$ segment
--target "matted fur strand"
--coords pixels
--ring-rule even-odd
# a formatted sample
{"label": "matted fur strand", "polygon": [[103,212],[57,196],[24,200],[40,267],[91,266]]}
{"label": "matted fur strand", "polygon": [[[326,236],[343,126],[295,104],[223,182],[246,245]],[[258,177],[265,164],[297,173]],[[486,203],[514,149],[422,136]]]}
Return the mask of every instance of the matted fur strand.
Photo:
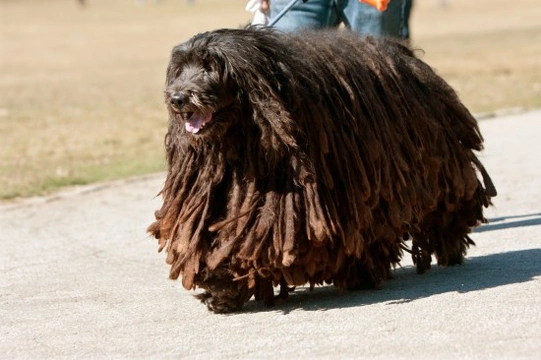
{"label": "matted fur strand", "polygon": [[333,284],[340,288],[354,289],[378,286],[400,260],[404,250],[410,252],[420,274],[430,268],[432,254],[443,267],[462,263],[468,247],[474,243],[468,235],[473,227],[485,221],[482,208],[489,206],[497,191],[474,152],[482,150],[482,138],[477,123],[449,85],[407,47],[393,40],[362,38],[347,31],[323,30],[287,35],[266,28],[222,29],[200,34],[173,49],[167,75],[165,96],[170,118],[165,144],[169,171],[162,191],[163,203],[148,231],[159,240],[160,250],[166,249],[171,279],[181,277],[185,289],[203,288],[205,292],[197,296],[214,312],[236,312],[252,296],[270,306],[275,302],[274,286],[279,286],[282,299],[297,285]]}

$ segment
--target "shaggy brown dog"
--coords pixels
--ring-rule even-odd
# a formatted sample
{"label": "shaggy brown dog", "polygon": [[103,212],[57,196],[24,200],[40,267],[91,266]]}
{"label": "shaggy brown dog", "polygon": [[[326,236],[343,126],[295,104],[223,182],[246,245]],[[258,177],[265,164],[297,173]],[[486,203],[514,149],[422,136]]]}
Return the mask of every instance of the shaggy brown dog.
{"label": "shaggy brown dog", "polygon": [[[430,267],[432,253],[443,266],[461,263],[472,240],[468,236],[472,227],[486,221],[482,212],[496,193],[489,177],[474,153],[482,149],[482,139],[476,121],[447,84],[406,47],[394,41],[360,37],[346,31],[321,31],[284,35],[267,29],[245,29],[205,32],[174,48],[167,72],[166,102],[171,116],[165,142],[169,171],[161,194],[164,201],[148,231],[159,240],[160,250],[166,248],[171,278],[181,277],[185,289],[205,289],[199,297],[213,312],[235,312],[252,296],[270,306],[274,303],[273,286],[281,285],[280,297],[286,297],[292,286],[331,283],[340,288],[363,288],[376,286],[389,277],[391,268],[400,261],[403,250],[410,252],[420,274]],[[412,239],[410,251],[405,247],[405,240]],[[484,185],[478,178],[476,170],[482,174]]]}

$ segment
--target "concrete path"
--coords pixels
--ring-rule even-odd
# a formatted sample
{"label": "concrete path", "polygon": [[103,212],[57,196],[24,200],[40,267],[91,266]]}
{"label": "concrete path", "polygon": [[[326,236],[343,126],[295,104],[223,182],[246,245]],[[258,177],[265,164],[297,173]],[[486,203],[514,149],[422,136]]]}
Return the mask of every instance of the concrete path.
{"label": "concrete path", "polygon": [[163,174],[133,180],[73,189],[51,197],[0,204],[0,358],[77,358],[302,359],[316,358],[343,359],[467,359],[540,359],[541,350],[541,111],[499,117],[481,121],[486,147],[482,159],[500,192],[487,214],[491,223],[480,228],[472,236],[478,245],[472,248],[464,265],[445,269],[435,268],[425,275],[416,275],[408,257],[381,290],[350,292],[340,296],[333,287],[318,288],[312,293],[304,289],[297,290],[288,302],[268,310],[250,300],[242,313],[228,316],[212,314],[177,282],[169,280],[163,254],[157,254],[157,243],[146,235],[145,228],[153,219],[153,211],[159,207],[160,199],[154,197],[163,182]]}

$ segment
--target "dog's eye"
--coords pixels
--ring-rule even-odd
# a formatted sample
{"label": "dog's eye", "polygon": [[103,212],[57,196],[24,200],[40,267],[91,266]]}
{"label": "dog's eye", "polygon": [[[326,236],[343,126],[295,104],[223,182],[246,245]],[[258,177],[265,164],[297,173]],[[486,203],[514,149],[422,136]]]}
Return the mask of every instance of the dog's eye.
{"label": "dog's eye", "polygon": [[203,63],[202,69],[207,73],[215,71],[216,65],[215,63],[211,61],[205,60]]}

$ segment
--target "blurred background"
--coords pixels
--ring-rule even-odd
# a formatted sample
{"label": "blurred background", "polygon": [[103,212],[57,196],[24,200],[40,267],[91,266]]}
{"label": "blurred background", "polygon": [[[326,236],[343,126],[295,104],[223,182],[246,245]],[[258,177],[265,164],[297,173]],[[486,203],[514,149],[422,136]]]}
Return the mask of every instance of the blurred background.
{"label": "blurred background", "polygon": [[[64,186],[131,177],[165,170],[163,140],[167,125],[167,116],[163,102],[163,88],[166,68],[171,48],[199,32],[224,27],[238,27],[246,25],[253,15],[245,11],[246,0],[0,0],[0,200],[48,194]],[[413,47],[424,50],[419,55],[456,89],[464,103],[480,118],[506,111],[523,111],[541,107],[541,0],[415,0],[411,20],[411,38]]]}

